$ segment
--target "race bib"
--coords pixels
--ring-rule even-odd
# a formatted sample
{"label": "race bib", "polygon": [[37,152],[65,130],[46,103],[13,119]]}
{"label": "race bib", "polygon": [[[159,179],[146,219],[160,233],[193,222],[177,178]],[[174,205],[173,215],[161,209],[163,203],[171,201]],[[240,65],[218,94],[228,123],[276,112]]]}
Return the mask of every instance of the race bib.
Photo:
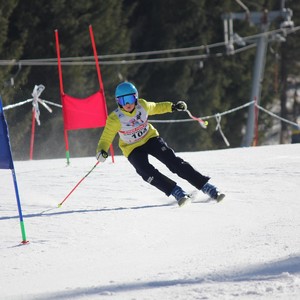
{"label": "race bib", "polygon": [[115,112],[119,119],[121,124],[121,130],[119,131],[119,135],[120,137],[125,143],[130,144],[134,143],[142,139],[147,133],[149,129],[148,119],[148,115],[146,111],[142,106],[138,104],[136,107],[136,112],[134,116],[128,116],[126,115],[118,108]]}

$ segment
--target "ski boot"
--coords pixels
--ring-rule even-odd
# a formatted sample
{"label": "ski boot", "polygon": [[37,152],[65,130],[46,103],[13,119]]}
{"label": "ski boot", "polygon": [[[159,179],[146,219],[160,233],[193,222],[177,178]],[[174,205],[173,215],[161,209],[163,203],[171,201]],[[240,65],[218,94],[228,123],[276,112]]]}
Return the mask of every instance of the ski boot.
{"label": "ski boot", "polygon": [[176,185],[172,191],[171,193],[175,198],[176,199],[178,204],[180,207],[182,206],[191,200],[189,196],[186,192],[182,190],[182,188]]}
{"label": "ski boot", "polygon": [[220,202],[225,196],[225,194],[217,190],[217,188],[211,184],[207,183],[202,187],[201,191],[206,194],[212,199],[217,200],[215,201]]}

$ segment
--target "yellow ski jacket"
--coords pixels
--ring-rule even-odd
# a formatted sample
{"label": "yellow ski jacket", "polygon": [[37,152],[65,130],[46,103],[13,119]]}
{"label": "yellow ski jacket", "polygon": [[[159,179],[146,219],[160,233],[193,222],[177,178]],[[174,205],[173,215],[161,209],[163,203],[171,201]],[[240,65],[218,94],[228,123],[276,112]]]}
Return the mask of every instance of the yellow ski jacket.
{"label": "yellow ski jacket", "polygon": [[119,146],[124,156],[127,158],[134,149],[146,143],[151,138],[159,136],[158,131],[154,128],[152,124],[148,123],[148,116],[152,115],[168,113],[172,112],[172,102],[149,102],[143,99],[138,99],[138,102],[135,108],[131,113],[119,108],[109,114],[106,124],[97,146],[97,153],[103,150],[107,152],[117,133],[119,133]]}

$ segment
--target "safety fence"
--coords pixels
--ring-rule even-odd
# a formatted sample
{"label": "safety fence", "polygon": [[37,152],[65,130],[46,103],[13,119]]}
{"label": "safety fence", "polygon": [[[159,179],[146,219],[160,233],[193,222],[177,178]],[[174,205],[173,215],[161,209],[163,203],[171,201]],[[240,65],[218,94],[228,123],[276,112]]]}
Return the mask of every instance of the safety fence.
{"label": "safety fence", "polygon": [[[224,116],[235,112],[250,106],[253,105],[265,113],[269,114],[270,116],[295,127],[296,129],[300,129],[300,125],[296,123],[289,120],[283,118],[266,109],[259,105],[254,100],[234,108],[223,112],[212,115],[201,117],[195,117],[191,115],[190,111],[186,111],[189,115],[189,119],[174,119],[162,120],[150,119],[149,121],[153,123],[178,123],[187,122],[198,121],[201,126],[204,127],[202,124],[204,120],[215,119],[217,124],[215,130],[219,132],[223,139],[225,143],[229,148],[230,144],[223,131],[221,126],[221,122],[222,116]],[[34,101],[34,97],[21,102],[3,107],[4,110],[15,108]],[[46,104],[62,108],[62,105],[52,102],[46,100],[38,99],[41,104],[45,105]]]}

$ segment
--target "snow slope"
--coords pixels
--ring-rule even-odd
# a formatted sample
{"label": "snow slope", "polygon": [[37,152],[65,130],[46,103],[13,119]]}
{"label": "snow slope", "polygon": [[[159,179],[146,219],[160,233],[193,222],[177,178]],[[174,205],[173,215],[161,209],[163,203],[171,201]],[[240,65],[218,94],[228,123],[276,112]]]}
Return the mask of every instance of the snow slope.
{"label": "snow slope", "polygon": [[[26,231],[29,244],[21,245],[21,234],[11,172],[7,170],[0,170],[0,267],[0,299],[165,299],[300,299],[300,144],[294,144],[186,153],[179,154],[203,173],[212,177],[211,182],[219,186],[228,196],[219,204],[210,201],[200,192],[192,204],[179,209],[174,201],[143,181],[124,157],[117,156],[114,165],[110,159],[99,165],[78,187],[60,208],[56,207],[96,162],[93,157],[71,159],[71,165],[66,167],[64,159],[15,162]],[[157,161],[152,160],[157,167],[177,181],[177,176],[171,173]],[[178,178],[179,183],[188,191],[192,192],[194,188]]]}

